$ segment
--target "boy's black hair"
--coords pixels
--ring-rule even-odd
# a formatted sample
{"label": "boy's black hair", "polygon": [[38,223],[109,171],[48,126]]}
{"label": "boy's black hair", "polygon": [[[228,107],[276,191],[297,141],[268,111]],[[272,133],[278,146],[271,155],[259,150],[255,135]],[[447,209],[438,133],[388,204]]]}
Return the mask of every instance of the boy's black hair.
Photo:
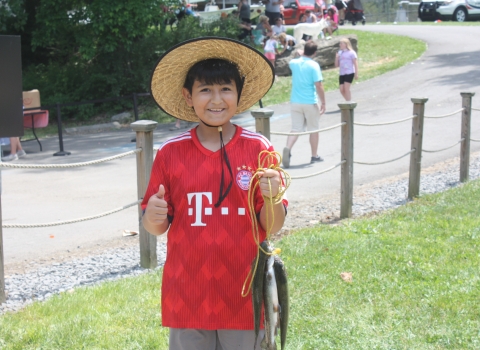
{"label": "boy's black hair", "polygon": [[243,85],[243,80],[236,64],[222,59],[207,59],[198,62],[191,67],[188,72],[185,81],[184,86],[191,94],[195,80],[208,84],[221,84],[230,83],[234,80],[239,96],[239,100]]}

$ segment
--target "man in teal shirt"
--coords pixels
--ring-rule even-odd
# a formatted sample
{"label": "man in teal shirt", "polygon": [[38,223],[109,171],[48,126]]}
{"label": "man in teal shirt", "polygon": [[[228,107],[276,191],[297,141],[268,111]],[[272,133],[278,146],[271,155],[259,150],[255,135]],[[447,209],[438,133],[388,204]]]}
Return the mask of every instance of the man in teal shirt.
{"label": "man in teal shirt", "polygon": [[[312,41],[308,41],[305,45],[303,53],[301,57],[291,60],[289,66],[292,72],[291,112],[292,124],[291,133],[297,133],[307,131],[319,130],[319,121],[320,117],[325,111],[325,95],[322,82],[323,78],[319,64],[313,59],[317,50],[317,45]],[[310,134],[311,155],[311,163],[324,161],[318,154],[319,132]],[[283,151],[283,164],[285,168],[290,168],[291,149],[299,137],[291,135],[287,139],[287,145]]]}

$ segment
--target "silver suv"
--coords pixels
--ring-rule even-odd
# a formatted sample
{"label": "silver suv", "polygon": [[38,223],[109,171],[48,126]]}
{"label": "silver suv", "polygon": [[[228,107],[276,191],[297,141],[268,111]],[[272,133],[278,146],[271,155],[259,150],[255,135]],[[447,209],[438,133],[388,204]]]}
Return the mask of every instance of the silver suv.
{"label": "silver suv", "polygon": [[418,16],[422,21],[435,20],[439,19],[442,20],[451,20],[461,22],[468,20],[480,19],[480,0],[458,0],[428,1],[422,0],[418,9]]}

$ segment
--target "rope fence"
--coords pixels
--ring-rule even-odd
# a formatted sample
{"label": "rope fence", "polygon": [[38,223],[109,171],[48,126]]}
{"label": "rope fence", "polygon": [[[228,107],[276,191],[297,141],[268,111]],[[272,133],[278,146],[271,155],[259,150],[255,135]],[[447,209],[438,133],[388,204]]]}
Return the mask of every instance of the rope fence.
{"label": "rope fence", "polygon": [[408,152],[400,156],[393,159],[388,160],[379,162],[364,162],[354,161],[353,163],[357,164],[366,165],[378,165],[390,163],[403,158],[411,154],[417,150],[413,149]]}
{"label": "rope fence", "polygon": [[345,123],[341,123],[326,128],[312,131],[303,132],[295,133],[281,132],[271,131],[270,134],[274,135],[293,136],[298,136],[311,134],[315,133],[319,133],[331,130],[342,126],[346,124]]}
{"label": "rope fence", "polygon": [[411,120],[417,117],[417,115],[413,115],[413,116],[403,119],[389,122],[377,123],[364,123],[354,122],[354,125],[365,126],[377,126],[394,124],[399,123],[406,121]]}
{"label": "rope fence", "polygon": [[40,228],[57,226],[64,225],[81,222],[95,219],[113,214],[131,207],[140,204],[142,200],[138,200],[138,201],[128,204],[122,207],[117,208],[100,214],[76,219],[56,222],[37,224],[6,224],[2,225],[2,228]]}
{"label": "rope fence", "polygon": [[472,110],[476,111],[480,111],[480,108],[475,108],[471,107]]}
{"label": "rope fence", "polygon": [[435,150],[430,150],[422,149],[423,152],[432,153],[434,153],[444,151],[450,149],[463,142],[466,139],[462,139],[452,145],[441,149]]}
{"label": "rope fence", "polygon": [[319,172],[311,174],[300,176],[290,176],[291,179],[302,179],[315,176],[326,173],[346,163],[346,160],[343,160],[343,161],[329,168],[323,170]]}
{"label": "rope fence", "polygon": [[137,149],[123,153],[117,155],[96,160],[92,161],[76,163],[60,164],[16,164],[10,163],[0,162],[0,167],[9,168],[20,168],[39,169],[43,169],[66,168],[74,168],[86,166],[93,165],[122,158],[130,155],[139,153],[143,150],[141,148],[137,148]]}
{"label": "rope fence", "polygon": [[[476,109],[471,107],[471,101],[474,93],[461,93],[462,99],[462,108],[449,114],[434,116],[424,115],[427,98],[412,98],[413,106],[413,112],[410,117],[392,121],[377,123],[360,123],[354,122],[354,110],[357,104],[353,102],[339,104],[341,112],[341,123],[326,128],[308,132],[295,133],[279,132],[270,132],[270,118],[273,114],[272,110],[262,108],[251,112],[256,121],[256,131],[268,138],[272,135],[298,136],[329,131],[341,127],[341,158],[339,163],[315,173],[303,175],[291,176],[292,179],[303,179],[321,175],[341,167],[340,214],[341,219],[351,217],[353,204],[353,164],[368,165],[381,165],[396,161],[410,155],[408,198],[412,199],[419,196],[422,152],[433,153],[447,150],[461,143],[460,156],[460,182],[468,181],[469,168],[470,142],[480,142],[480,139],[470,138],[471,120],[471,111]],[[392,159],[374,162],[354,161],[354,126],[372,126],[389,125],[404,122],[412,119],[411,150],[406,153]],[[148,184],[150,172],[152,168],[154,153],[158,149],[153,147],[153,133],[158,123],[151,121],[141,120],[130,124],[136,135],[136,149],[113,156],[86,162],[63,164],[24,164],[0,163],[0,168],[48,169],[59,168],[74,168],[98,164],[136,154],[137,170],[137,198],[143,198]],[[149,234],[144,228],[141,222],[142,211],[139,206],[141,199],[134,202],[100,214],[69,220],[37,224],[2,224],[0,215],[0,243],[2,233],[1,228],[31,228],[48,227],[71,224],[96,219],[110,215],[134,206],[138,206],[139,237],[140,251],[140,265],[145,268],[153,268],[157,267],[156,236]],[[423,126],[425,118],[443,118],[453,115],[462,112],[462,121],[461,140],[452,145],[438,150],[426,150],[422,148],[423,136]],[[0,276],[3,275],[3,252],[0,248]],[[5,300],[5,296],[2,292],[2,278],[0,277],[0,303]]]}
{"label": "rope fence", "polygon": [[425,115],[424,118],[435,119],[443,118],[447,117],[452,116],[461,112],[465,110],[465,108],[462,108],[460,109],[448,114],[435,116],[429,116]]}

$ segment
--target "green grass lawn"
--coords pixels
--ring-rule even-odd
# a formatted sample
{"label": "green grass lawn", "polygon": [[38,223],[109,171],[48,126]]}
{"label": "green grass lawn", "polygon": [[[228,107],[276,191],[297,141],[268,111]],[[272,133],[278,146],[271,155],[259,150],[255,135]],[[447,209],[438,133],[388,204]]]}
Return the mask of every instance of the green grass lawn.
{"label": "green grass lawn", "polygon": [[[337,225],[323,225],[297,231],[276,243],[287,266],[291,303],[290,323],[287,348],[292,350],[305,349],[480,349],[480,343],[480,200],[480,181],[474,181],[460,187],[440,194],[426,196],[398,209],[370,218],[343,221]],[[80,288],[71,294],[62,294],[42,303],[36,303],[17,313],[0,316],[0,349],[167,349],[168,331],[160,326],[159,300],[160,296],[161,269],[148,274],[107,283],[94,287]],[[339,277],[342,272],[353,273],[353,283],[345,282]]]}

